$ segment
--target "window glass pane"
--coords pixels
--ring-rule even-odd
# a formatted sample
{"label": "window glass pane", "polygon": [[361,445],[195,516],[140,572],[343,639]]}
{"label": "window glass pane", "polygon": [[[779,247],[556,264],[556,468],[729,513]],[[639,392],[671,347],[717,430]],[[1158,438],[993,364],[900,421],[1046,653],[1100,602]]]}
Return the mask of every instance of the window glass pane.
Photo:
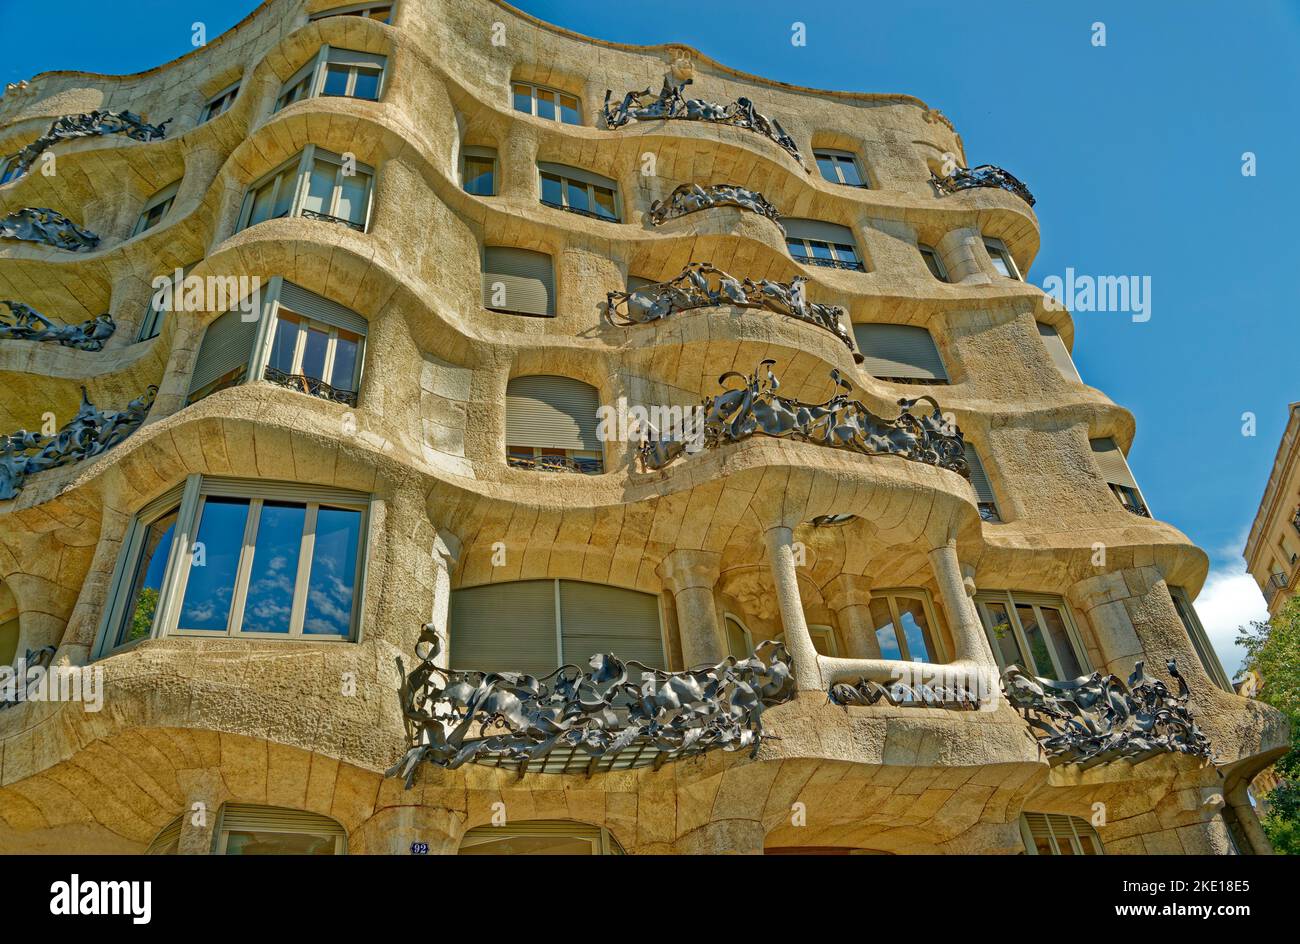
{"label": "window glass pane", "polygon": [[861,185],[863,181],[858,171],[856,163],[853,159],[846,157],[838,157],[837,160],[840,171],[846,184],[857,186]]}
{"label": "window glass pane", "polygon": [[263,504],[257,526],[257,532],[242,623],[242,631],[288,633],[306,510],[304,505],[269,501]]}
{"label": "window glass pane", "polygon": [[559,97],[560,107],[560,116],[561,122],[576,125],[581,123],[580,118],[577,99],[573,97],[561,94]]}
{"label": "window glass pane", "polygon": [[586,184],[569,181],[565,181],[566,197],[566,204],[571,208],[584,211],[590,209]]}
{"label": "window glass pane", "polygon": [[349,67],[342,65],[332,64],[327,67],[325,79],[321,94],[328,96],[345,96],[349,75]]}
{"label": "window glass pane", "polygon": [[146,531],[123,625],[113,646],[119,646],[149,636],[156,611],[165,568],[172,543],[177,513],[173,511],[150,524]]}
{"label": "window glass pane", "polygon": [[1004,668],[1014,664],[1030,670],[1021,655],[1016,637],[1005,605],[1000,603],[986,603],[979,609],[987,624],[991,620],[993,625],[985,625],[994,643],[994,649],[1000,663]]}
{"label": "window glass pane", "polygon": [[272,192],[274,185],[273,180],[256,191],[247,225],[251,226],[270,218]]}
{"label": "window glass pane", "polygon": [[816,159],[822,178],[828,182],[839,183],[834,158],[825,156],[818,156]]}
{"label": "window glass pane", "polygon": [[726,617],[725,622],[729,654],[738,659],[747,659],[751,654],[749,642],[743,629],[739,623],[731,617]]}
{"label": "window glass pane", "polygon": [[300,368],[298,372],[305,376],[317,379],[324,379],[325,361],[329,337],[328,332],[314,326],[309,325],[303,350]]}
{"label": "window glass pane", "polygon": [[595,212],[608,219],[612,220],[617,218],[615,199],[615,195],[612,190],[602,187],[593,187],[595,203],[594,208]]}
{"label": "window glass pane", "polygon": [[366,211],[366,198],[371,179],[370,174],[358,173],[342,177],[339,192],[338,202],[334,215],[358,225],[364,224]]}
{"label": "window glass pane", "polygon": [[367,15],[372,19],[387,24],[391,15],[391,7],[383,6],[371,10]]}
{"label": "window glass pane", "polygon": [[494,183],[493,179],[494,163],[490,158],[469,156],[465,160],[464,187],[466,192],[477,195],[490,196],[494,194]]}
{"label": "window glass pane", "polygon": [[296,174],[296,168],[288,168],[278,176],[279,187],[271,213],[272,218],[279,218],[287,215],[292,206],[298,181]]}
{"label": "window glass pane", "polygon": [[293,359],[300,326],[299,318],[283,311],[278,314],[269,362],[269,366],[287,373],[293,373]]}
{"label": "window glass pane", "polygon": [[355,389],[354,383],[360,340],[359,336],[343,330],[338,331],[331,377],[326,380],[335,388],[350,391]]}
{"label": "window glass pane", "polygon": [[316,158],[313,162],[306,194],[302,203],[302,211],[330,214],[335,181],[338,170],[338,165]]}
{"label": "window glass pane", "polygon": [[226,833],[225,854],[230,855],[335,855],[336,838],[332,836],[319,836],[306,833],[285,833],[262,831],[231,831]]}
{"label": "window glass pane", "polygon": [[560,178],[545,173],[541,177],[542,201],[557,205],[563,205],[563,183]]}
{"label": "window glass pane", "polygon": [[927,640],[929,633],[929,627],[923,600],[899,596],[894,598],[911,660],[926,662],[932,661]]}
{"label": "window glass pane", "polygon": [[1006,277],[1013,277],[1004,255],[998,247],[985,244],[988,251],[994,267],[1000,274]]}
{"label": "window glass pane", "polygon": [[939,261],[936,254],[933,250],[922,248],[920,252],[929,270],[934,277],[942,281],[945,280]]}
{"label": "window glass pane", "polygon": [[887,596],[871,599],[869,606],[871,616],[882,658],[889,659],[902,659],[902,653],[898,641]]}
{"label": "window glass pane", "polygon": [[854,247],[846,244],[834,244],[835,255],[838,260],[845,263],[856,265],[859,261]]}
{"label": "window glass pane", "polygon": [[1033,608],[1022,604],[1016,604],[1016,613],[1030,649],[1030,653],[1036,668],[1036,674],[1043,678],[1057,679],[1057,674],[1051,659],[1047,643],[1039,624]]}
{"label": "window glass pane", "polygon": [[183,630],[226,631],[249,506],[249,499],[208,497],[204,502],[179,620],[179,628]]}
{"label": "window glass pane", "polygon": [[378,99],[378,93],[380,74],[379,70],[367,69],[357,69],[353,96],[359,99],[374,101]]}
{"label": "window glass pane", "polygon": [[556,116],[555,103],[555,97],[553,92],[547,90],[537,89],[535,93],[536,99],[537,110],[536,114],[541,117],[553,120]]}
{"label": "window glass pane", "polygon": [[303,630],[305,634],[346,636],[350,633],[361,517],[361,511],[322,507],[317,514],[315,538],[308,588],[306,612]]}
{"label": "window glass pane", "polygon": [[830,245],[819,241],[809,240],[807,244],[811,252],[813,258],[829,260],[833,258]]}
{"label": "window glass pane", "polygon": [[1044,625],[1066,679],[1077,678],[1085,674],[1075,654],[1062,614],[1056,608],[1040,607]]}
{"label": "window glass pane", "polygon": [[528,86],[522,85],[515,85],[513,88],[513,106],[516,111],[532,114],[532,99],[531,90]]}
{"label": "window glass pane", "polygon": [[794,238],[787,237],[786,241],[788,250],[793,257],[803,258],[808,256],[808,252],[802,240]]}

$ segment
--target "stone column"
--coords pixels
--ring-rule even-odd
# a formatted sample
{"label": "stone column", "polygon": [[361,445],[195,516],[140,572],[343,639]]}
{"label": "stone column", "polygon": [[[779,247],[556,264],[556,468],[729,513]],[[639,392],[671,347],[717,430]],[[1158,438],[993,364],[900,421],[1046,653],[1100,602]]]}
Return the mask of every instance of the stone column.
{"label": "stone column", "polygon": [[949,231],[934,248],[940,253],[950,282],[968,284],[991,284],[993,280],[987,269],[992,264],[982,261],[985,254],[980,233],[975,229],[963,228]]}
{"label": "stone column", "polygon": [[861,659],[882,659],[869,606],[871,597],[870,580],[864,576],[840,575],[828,583],[823,589],[823,595],[829,607],[834,613],[845,644],[847,657]]}
{"label": "stone column", "polygon": [[658,571],[674,598],[682,650],[683,665],[686,669],[702,665],[715,665],[726,657],[727,649],[718,621],[713,589],[718,579],[720,556],[717,552],[678,548],[665,557]]}
{"label": "stone column", "polygon": [[444,669],[449,667],[449,608],[451,588],[451,572],[459,556],[460,541],[449,532],[439,529],[435,533],[432,551],[433,569],[433,602],[430,620],[439,641],[439,651],[434,663]]}
{"label": "stone column", "polygon": [[415,805],[382,807],[349,836],[348,853],[378,855],[412,855],[415,842],[427,844],[427,855],[455,855],[464,833],[464,817],[461,812],[437,806]]}
{"label": "stone column", "polygon": [[955,661],[971,662],[990,667],[996,672],[997,666],[974,604],[963,577],[955,543],[951,540],[929,551],[929,556],[955,646]]}
{"label": "stone column", "polygon": [[1247,792],[1248,778],[1243,778],[1238,784],[1226,793],[1225,801],[1235,815],[1247,842],[1252,848],[1241,850],[1244,854],[1274,855],[1275,851],[1263,830]]}
{"label": "stone column", "polygon": [[498,160],[501,180],[498,188],[500,197],[526,203],[537,204],[537,170],[536,166],[538,143],[536,130],[516,121],[508,133],[498,153]]}
{"label": "stone column", "polygon": [[778,526],[766,530],[765,537],[787,649],[794,662],[794,672],[797,689],[801,691],[823,690],[824,686],[819,658],[807,626],[799,590],[792,528],[785,526]]}

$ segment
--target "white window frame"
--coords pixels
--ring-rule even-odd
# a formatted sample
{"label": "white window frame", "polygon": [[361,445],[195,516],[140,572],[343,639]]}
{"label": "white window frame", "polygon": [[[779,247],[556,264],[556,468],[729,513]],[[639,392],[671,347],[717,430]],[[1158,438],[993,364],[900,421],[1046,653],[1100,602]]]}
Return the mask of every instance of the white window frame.
{"label": "white window frame", "polygon": [[[945,283],[949,282],[949,276],[941,255],[933,246],[917,242],[918,250],[929,273],[938,280]],[[926,260],[932,260],[934,264],[933,270]]]}
{"label": "white window frame", "polygon": [[1181,620],[1208,675],[1221,688],[1230,693],[1236,692],[1201,622],[1190,596],[1182,586],[1167,585]]}
{"label": "white window frame", "polygon": [[[817,165],[820,178],[830,183],[862,189],[870,189],[870,182],[857,155],[853,152],[829,148],[813,148],[813,155],[814,161]],[[845,179],[842,165],[846,163],[852,164],[861,183],[857,184],[850,183]],[[820,161],[824,157],[830,159],[833,163],[837,179],[831,181],[826,177]]]}
{"label": "white window frame", "polygon": [[311,22],[338,15],[351,15],[362,16],[369,19],[377,19],[370,14],[374,11],[387,8],[389,12],[386,18],[377,21],[391,26],[397,5],[396,0],[390,0],[390,2],[376,2],[355,4],[328,9],[311,14],[308,19]]}
{"label": "white window frame", "polygon": [[982,235],[982,240],[991,261],[1000,258],[1010,274],[1004,276],[1018,280],[1023,281],[1023,277],[1012,255],[1002,240],[998,238]]}
{"label": "white window frame", "polygon": [[[335,214],[341,194],[344,160],[341,156],[309,143],[300,154],[280,165],[254,182],[246,189],[235,233],[248,228],[257,194],[266,186],[271,185],[270,203],[273,208],[278,201],[281,187],[288,185],[295,188],[289,209],[282,215],[259,222],[280,218],[292,218],[301,216],[308,189],[312,167],[318,158],[336,166],[335,178],[329,204],[329,211],[319,211],[353,228],[360,226],[359,232],[368,232],[376,177],[375,168],[358,162],[356,166],[357,175],[365,174],[369,177],[365,192],[365,211],[359,224],[339,217]],[[293,167],[292,177],[281,176]]]}
{"label": "white window frame", "polygon": [[[130,236],[134,237],[161,226],[173,206],[181,181],[177,180],[156,193],[147,201],[140,214]],[[146,225],[152,211],[160,207],[162,209],[155,222],[150,225]]]}
{"label": "white window frame", "polygon": [[1038,667],[1032,663],[1032,650],[1025,635],[1016,607],[1020,605],[1032,607],[1058,681],[1072,681],[1061,669],[1060,658],[1041,612],[1043,607],[1053,608],[1061,614],[1067,637],[1073,649],[1073,653],[1083,675],[1089,674],[1093,669],[1073,614],[1065,598],[1049,594],[1004,590],[978,592],[974,599],[980,620],[994,657],[1002,669],[1007,667],[1001,663],[1001,650],[992,634],[993,620],[985,604],[996,603],[1005,607],[1022,661],[1028,663],[1019,667],[1030,675],[1038,676]]}
{"label": "white window frame", "polygon": [[[871,601],[881,598],[887,598],[896,640],[902,661],[921,661],[911,657],[905,634],[901,632],[901,619],[896,597],[903,597],[921,601],[928,625],[928,632],[923,631],[928,647],[932,650],[929,654],[931,662],[921,664],[940,664],[951,661],[940,633],[933,599],[929,591],[922,587],[892,587],[871,590]],[[873,625],[872,632],[874,637],[876,629]]]}
{"label": "white window frame", "polygon": [[[811,248],[814,244],[826,247],[832,260],[848,271],[866,271],[865,262],[856,244],[832,243],[822,240],[787,235],[786,240],[787,249],[795,261],[814,266],[821,266],[821,262]],[[841,258],[840,249],[846,246],[853,252],[855,258],[851,261]],[[800,243],[804,249],[802,255],[796,254],[791,243]]]}
{"label": "white window frame", "polygon": [[[157,290],[152,288],[152,282],[149,301],[137,335],[137,343],[159,336],[167,311],[156,303]],[[197,260],[181,268],[183,280],[202,260]],[[174,306],[179,287],[172,271],[172,297]]]}
{"label": "white window frame", "polygon": [[[621,223],[623,219],[621,196],[616,182],[612,181],[613,187],[606,187],[577,177],[567,176],[552,170],[543,170],[539,165],[537,173],[539,201],[546,207],[568,211],[606,222]],[[612,192],[614,207],[614,217],[605,217],[594,210],[575,208],[568,205],[568,189],[570,185],[585,188],[589,207],[596,206],[595,192],[597,188]],[[561,201],[558,205],[544,200],[544,179],[548,177],[559,180],[561,189]]]}
{"label": "white window frame", "polygon": [[[327,97],[356,98],[360,101],[381,102],[385,88],[387,72],[387,55],[383,56],[384,65],[365,65],[358,63],[332,62],[330,58],[331,51],[350,52],[362,52],[323,44],[315,56],[290,77],[282,86],[273,107],[273,114],[299,102],[325,96],[324,90],[330,66],[339,66],[348,70],[348,77],[344,93]],[[379,73],[374,99],[359,98],[354,94],[358,74],[363,71]],[[301,96],[288,100],[289,94],[300,87],[304,86],[305,90]]]}
{"label": "white window frame", "polygon": [[[96,659],[122,652],[147,640],[176,636],[341,643],[359,641],[369,552],[373,544],[373,496],[342,489],[251,479],[193,476],[148,504],[132,519],[114,571],[112,589],[104,610],[94,652]],[[237,563],[227,624],[224,630],[185,630],[178,625],[204,505],[209,497],[246,498],[250,504]],[[300,546],[289,632],[279,633],[242,631],[242,622],[261,506],[266,500],[300,503],[307,506]],[[302,632],[314,549],[316,513],[322,505],[361,512],[349,629],[346,635],[313,634]],[[174,511],[177,515],[150,634],[140,639],[114,646],[131,606],[131,591],[149,526]]]}
{"label": "white window frame", "polygon": [[[271,323],[267,332],[266,348],[263,360],[263,374],[270,361],[281,318],[281,312],[293,316],[298,326],[289,376],[302,375],[302,361],[309,330],[313,328],[326,334],[328,339],[322,372],[325,376],[316,379],[337,389],[343,389],[332,377],[339,332],[345,330],[311,318],[277,301]],[[358,351],[348,392],[359,393],[367,335],[359,334],[357,343]]]}
{"label": "white window frame", "polygon": [[237,97],[241,84],[238,80],[212,97],[211,97],[205,105],[198,124],[204,124],[229,110]]}
{"label": "white window frame", "polygon": [[[1074,855],[1085,855],[1079,839],[1079,832],[1074,822],[1087,822],[1077,817],[1061,814],[1037,814],[1044,816],[1047,826],[1048,840],[1054,855],[1061,855],[1060,845],[1063,840],[1069,843]],[[1032,830],[1023,811],[1019,819],[1019,826],[1026,855],[1040,855],[1032,834]],[[1058,836],[1056,828],[1052,820],[1053,815],[1062,816],[1068,821],[1070,828],[1070,836]],[[1104,845],[1095,831],[1088,837],[1094,844],[1098,855],[1105,855]]]}
{"label": "white window frame", "polygon": [[[461,151],[459,166],[461,189],[472,196],[497,196],[500,192],[500,166],[497,151],[493,148],[482,146],[464,146]],[[491,161],[492,167],[492,192],[488,194],[479,194],[471,193],[466,189],[468,180],[467,169],[467,164],[470,159]]]}
{"label": "white window frame", "polygon": [[[511,110],[521,114],[529,114],[542,120],[548,120],[577,127],[584,126],[582,96],[555,88],[513,79],[509,84],[510,104]],[[547,92],[555,96],[555,117],[549,119],[538,114],[538,92]],[[561,96],[572,99],[577,105],[574,109],[580,120],[575,123],[565,122],[562,117]],[[531,106],[531,112],[523,112],[515,108],[516,89],[520,87],[528,89]]]}

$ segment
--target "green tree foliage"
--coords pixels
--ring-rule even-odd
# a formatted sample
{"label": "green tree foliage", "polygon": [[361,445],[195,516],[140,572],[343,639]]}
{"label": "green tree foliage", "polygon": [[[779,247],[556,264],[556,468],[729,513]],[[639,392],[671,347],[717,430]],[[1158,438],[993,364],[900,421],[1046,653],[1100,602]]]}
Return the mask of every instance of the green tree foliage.
{"label": "green tree foliage", "polygon": [[1280,784],[1268,794],[1269,813],[1261,822],[1276,851],[1285,854],[1300,854],[1300,597],[1295,597],[1267,622],[1258,622],[1240,630],[1237,642],[1246,650],[1245,667],[1257,673],[1263,682],[1257,698],[1282,711],[1291,723],[1291,751],[1276,763],[1275,770]]}

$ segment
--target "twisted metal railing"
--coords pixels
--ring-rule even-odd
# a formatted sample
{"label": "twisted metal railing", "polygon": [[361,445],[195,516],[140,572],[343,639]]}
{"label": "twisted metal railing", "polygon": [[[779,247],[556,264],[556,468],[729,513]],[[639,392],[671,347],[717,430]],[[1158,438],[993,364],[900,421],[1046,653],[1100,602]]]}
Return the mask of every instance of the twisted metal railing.
{"label": "twisted metal railing", "polygon": [[[385,775],[403,777],[409,789],[422,762],[450,770],[470,762],[545,773],[593,772],[662,763],[714,750],[749,750],[754,757],[764,737],[761,714],[793,696],[794,684],[789,656],[781,643],[764,642],[748,660],[729,658],[716,665],[672,673],[607,654],[593,655],[587,671],[569,663],[542,677],[519,673],[444,669],[436,664],[440,643],[433,624],[426,624],[415,649],[420,662],[408,675],[400,657],[397,665],[403,676],[399,697],[409,744],[407,752]],[[639,669],[640,680],[633,680],[631,669]]]}
{"label": "twisted metal railing", "polygon": [[846,314],[845,308],[809,302],[804,287],[807,277],[797,275],[788,283],[764,279],[757,282],[747,278],[742,281],[708,263],[691,262],[673,279],[626,291],[614,291],[607,294],[606,316],[611,323],[620,326],[642,324],[663,319],[679,312],[727,305],[743,309],[762,310],[791,317],[831,332],[852,351],[855,362],[861,363],[864,357],[856,351],[852,334],[842,320]]}
{"label": "twisted metal railing", "polygon": [[70,464],[99,455],[125,439],[140,426],[153,403],[158,387],[150,385],[143,395],[133,400],[121,411],[101,411],[89,401],[86,390],[82,386],[82,402],[78,413],[52,437],[22,429],[0,439],[0,501],[16,498],[29,476],[44,470]]}
{"label": "twisted metal railing", "polygon": [[0,300],[0,304],[8,308],[8,313],[0,312],[0,339],[26,340],[55,342],[62,346],[89,351],[101,351],[105,341],[114,333],[116,325],[110,314],[103,314],[79,324],[55,325],[51,320],[23,303],[7,300]]}
{"label": "twisted metal railing", "polygon": [[[302,218],[327,222],[345,226],[359,232],[364,232],[365,228],[363,224],[355,222],[349,219],[339,217],[318,211],[302,209],[299,214]],[[286,216],[289,214],[285,213],[278,216],[280,217]]]}
{"label": "twisted metal railing", "polygon": [[116,112],[95,110],[88,113],[58,117],[51,125],[48,131],[12,156],[17,159],[12,171],[14,178],[25,174],[41,153],[60,141],[84,137],[117,134],[124,134],[135,140],[146,142],[163,138],[171,118],[158,125],[151,125],[131,111]]}
{"label": "twisted metal railing", "polygon": [[[937,401],[928,396],[897,401],[902,413],[891,421],[876,416],[861,401],[849,398],[853,386],[834,368],[829,374],[840,391],[822,404],[809,404],[778,395],[780,383],[769,367],[776,362],[766,358],[749,378],[733,370],[718,378],[721,385],[734,378],[744,383],[707,399],[701,404],[704,417],[701,431],[693,433],[701,448],[713,448],[758,435],[793,439],[870,455],[891,455],[948,469],[969,477],[963,436],[959,428],[943,416]],[[690,445],[685,438],[658,438],[646,437],[639,450],[646,469],[661,469],[686,452]],[[917,416],[910,409],[920,402],[930,403],[934,412]]]}
{"label": "twisted metal railing", "polygon": [[934,173],[933,178],[934,185],[940,194],[949,194],[972,188],[994,188],[1006,190],[1022,199],[1032,208],[1035,204],[1036,200],[1026,185],[1007,171],[994,165],[983,165],[973,168],[958,168],[944,178]]}
{"label": "twisted metal railing", "polygon": [[292,374],[268,365],[264,372],[264,379],[280,386],[333,402],[356,407],[358,400],[357,391],[338,388],[331,385],[318,378],[300,374]]}
{"label": "twisted metal railing", "polygon": [[[36,651],[27,650],[25,655],[0,686],[0,711],[31,700],[30,694],[38,690],[53,661],[57,648],[51,644]],[[0,672],[9,667],[0,665]]]}
{"label": "twisted metal railing", "polygon": [[507,463],[509,467],[531,471],[554,472],[564,472],[591,475],[603,474],[603,463],[600,459],[587,457],[576,457],[561,455],[541,455],[532,457],[514,456],[507,456]]}
{"label": "twisted metal railing", "polygon": [[1170,691],[1163,681],[1146,677],[1142,660],[1137,662],[1126,686],[1117,676],[1098,673],[1062,682],[1027,675],[1017,666],[1009,666],[1003,674],[1003,689],[1012,706],[1021,710],[1045,753],[1055,762],[1088,765],[1120,758],[1139,760],[1165,751],[1209,758],[1212,752],[1209,740],[1198,728],[1189,709],[1190,690],[1177,668],[1175,659],[1166,662],[1169,674],[1178,684],[1177,695]]}
{"label": "twisted metal railing", "polygon": [[649,217],[652,225],[661,225],[668,220],[715,207],[730,206],[750,211],[769,219],[785,232],[779,212],[761,193],[733,184],[712,184],[705,187],[692,183],[686,183],[675,188],[667,199],[653,201],[649,211]]}
{"label": "twisted metal railing", "polygon": [[94,249],[100,241],[99,236],[78,226],[61,213],[48,208],[24,207],[12,212],[0,220],[0,238],[40,243],[69,251],[88,251]]}

